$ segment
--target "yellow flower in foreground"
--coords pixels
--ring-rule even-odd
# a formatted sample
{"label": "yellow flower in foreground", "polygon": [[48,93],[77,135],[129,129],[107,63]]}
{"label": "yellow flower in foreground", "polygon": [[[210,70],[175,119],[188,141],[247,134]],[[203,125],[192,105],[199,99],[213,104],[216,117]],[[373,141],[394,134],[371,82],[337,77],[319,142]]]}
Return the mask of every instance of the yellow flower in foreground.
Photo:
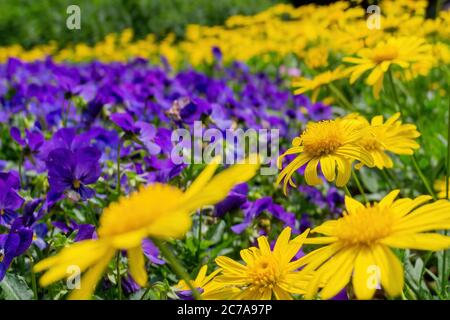
{"label": "yellow flower in foreground", "polygon": [[309,230],[290,241],[291,229],[288,227],[282,231],[272,251],[266,237],[262,236],[257,239],[259,248],[253,247],[247,249],[241,250],[240,255],[245,264],[244,265],[222,255],[216,259],[216,263],[222,268],[222,273],[214,279],[215,285],[220,285],[224,288],[239,288],[239,293],[232,295],[222,295],[221,299],[258,300],[270,300],[274,295],[276,299],[283,300],[292,300],[291,293],[296,294],[303,294],[309,275],[305,276],[301,276],[293,262],[291,261],[300,249],[307,236]]}
{"label": "yellow flower in foreground", "polygon": [[[196,278],[192,282],[193,286],[199,290],[200,290],[202,299],[211,300],[222,299],[223,296],[230,296],[239,292],[238,288],[223,288],[223,286],[212,281],[216,275],[220,273],[221,269],[216,270],[207,276],[207,266],[205,265],[201,267]],[[180,280],[178,284],[174,287],[177,291],[186,292],[189,296],[191,293],[191,289],[184,280]]]}
{"label": "yellow flower in foreground", "polygon": [[127,250],[129,270],[134,280],[141,286],[145,286],[147,282],[144,257],[141,245],[143,240],[148,237],[164,239],[173,238],[181,238],[191,228],[191,220],[190,213],[203,206],[215,204],[225,198],[234,185],[247,181],[254,176],[259,165],[255,164],[236,164],[213,177],[218,165],[218,161],[212,161],[185,192],[173,186],[157,183],[143,188],[127,197],[122,198],[105,209],[101,217],[97,240],[88,240],[79,242],[65,248],[57,255],[46,259],[35,265],[34,272],[46,271],[40,279],[40,285],[47,286],[72,274],[68,271],[72,265],[78,266],[84,274],[81,280],[81,288],[72,292],[70,299],[86,299],[90,298],[97,284],[115,253],[120,250]]}
{"label": "yellow flower in foreground", "polygon": [[321,170],[327,180],[332,181],[336,180],[336,186],[344,186],[348,181],[350,177],[352,164],[353,160],[358,160],[369,166],[373,166],[373,159],[369,152],[360,145],[360,141],[365,133],[365,131],[360,129],[358,123],[352,120],[336,119],[312,123],[308,123],[306,130],[292,141],[292,147],[279,157],[278,164],[281,169],[281,160],[288,155],[299,154],[295,159],[282,170],[277,179],[277,184],[284,180],[284,192],[286,192],[288,182],[292,187],[296,187],[292,180],[292,175],[301,167],[307,163],[304,174],[307,184],[312,185],[322,184],[322,180],[317,176],[317,168],[320,162]]}
{"label": "yellow flower in foreground", "polygon": [[[414,140],[420,136],[415,125],[409,124],[402,124],[400,117],[400,113],[396,113],[384,122],[383,120],[383,116],[380,115],[373,118],[370,123],[365,119],[361,117],[356,120],[360,122],[362,127],[368,128],[368,134],[364,135],[360,142],[360,143],[371,155],[373,157],[375,166],[380,169],[393,167],[393,163],[387,152],[404,155],[412,155],[415,149],[419,149],[419,144]],[[357,168],[362,167],[362,163],[356,165]]]}
{"label": "yellow flower in foreground", "polygon": [[351,276],[355,295],[360,299],[371,299],[380,281],[387,294],[394,297],[401,294],[404,282],[403,265],[390,248],[426,250],[442,250],[450,247],[450,237],[427,231],[450,229],[450,202],[443,200],[425,204],[431,200],[431,196],[420,196],[414,199],[407,198],[395,200],[400,190],[394,190],[378,203],[364,205],[349,197],[345,198],[346,211],[341,218],[325,222],[311,231],[325,236],[307,239],[304,243],[315,244],[326,244],[326,246],[313,251],[296,262],[297,267],[305,266],[301,271],[307,273],[314,271],[313,277],[307,289],[306,298],[313,298],[320,286],[324,286],[319,294],[322,299],[328,299],[334,296],[349,283]]}
{"label": "yellow flower in foreground", "polygon": [[313,102],[317,101],[318,96],[320,91],[320,88],[325,85],[329,84],[346,76],[348,72],[340,68],[338,68],[332,71],[326,71],[317,75],[311,79],[302,77],[294,79],[292,82],[292,86],[297,89],[295,89],[294,94],[297,95],[302,94],[306,92],[312,91],[312,100]]}
{"label": "yellow flower in foreground", "polygon": [[399,38],[390,38],[384,42],[380,42],[373,48],[366,48],[362,49],[358,52],[357,57],[347,57],[342,60],[357,65],[347,69],[351,74],[350,79],[350,83],[354,83],[365,71],[372,70],[366,81],[368,85],[373,86],[373,92],[375,97],[379,97],[379,93],[383,85],[384,74],[388,71],[391,65],[397,65],[405,70],[410,67],[412,63],[417,62],[432,61],[431,50],[431,46],[427,44],[424,39],[413,37],[403,37]]}
{"label": "yellow flower in foreground", "polygon": [[[445,177],[440,180],[435,181],[434,185],[434,189],[437,191],[438,195],[438,197],[442,199],[449,198],[450,198],[446,193],[446,187],[447,189]],[[450,177],[449,179],[449,186],[450,184]],[[450,192],[449,190],[449,194],[450,196]]]}

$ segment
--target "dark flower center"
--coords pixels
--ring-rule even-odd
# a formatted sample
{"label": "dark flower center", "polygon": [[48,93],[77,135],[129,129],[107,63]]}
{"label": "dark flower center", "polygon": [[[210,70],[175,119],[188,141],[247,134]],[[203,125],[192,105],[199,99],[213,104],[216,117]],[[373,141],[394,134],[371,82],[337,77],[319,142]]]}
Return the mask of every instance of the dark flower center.
{"label": "dark flower center", "polygon": [[75,189],[79,189],[81,185],[81,182],[80,181],[76,179],[76,180],[73,181],[73,186]]}

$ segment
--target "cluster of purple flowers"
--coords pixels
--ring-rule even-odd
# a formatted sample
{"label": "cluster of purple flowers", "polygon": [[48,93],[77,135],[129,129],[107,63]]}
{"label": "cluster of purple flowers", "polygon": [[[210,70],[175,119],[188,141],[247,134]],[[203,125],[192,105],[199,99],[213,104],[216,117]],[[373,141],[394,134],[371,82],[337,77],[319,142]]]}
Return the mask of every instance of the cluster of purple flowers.
{"label": "cluster of purple flowers", "polygon": [[[59,64],[50,59],[28,63],[12,58],[0,66],[0,196],[0,224],[3,232],[0,236],[0,281],[15,257],[20,256],[33,244],[42,249],[48,245],[45,241],[49,226],[64,234],[76,233],[74,241],[96,237],[94,225],[58,215],[58,209],[51,219],[49,213],[63,201],[82,203],[95,197],[112,200],[117,196],[116,191],[122,188],[126,193],[131,186],[128,173],[133,173],[144,183],[167,182],[180,175],[187,166],[171,163],[170,154],[172,149],[171,132],[178,128],[192,129],[193,121],[201,121],[208,127],[224,130],[233,127],[260,129],[277,128],[287,141],[293,138],[307,121],[331,118],[331,108],[321,103],[312,103],[306,96],[293,96],[281,75],[274,78],[262,73],[252,73],[245,64],[238,62],[226,67],[220,63],[220,56],[216,52],[217,62],[208,74],[193,70],[187,70],[176,73],[163,63],[162,67],[150,66],[146,60],[138,59],[125,63],[108,63],[93,62],[77,65]],[[308,221],[299,221],[294,213],[287,212],[269,196],[250,201],[248,197],[248,185],[240,185],[233,190],[226,200],[216,206],[216,214],[220,217],[236,209],[241,209],[244,214],[243,221],[231,228],[236,233],[242,233],[264,210],[283,223],[299,231],[307,225]],[[146,254],[153,263],[161,265],[156,247],[149,241],[142,245]],[[111,163],[117,164],[122,174],[118,180],[118,170],[112,169]],[[325,199],[331,205],[341,199]],[[126,282],[133,292],[133,282]],[[311,190],[312,201],[318,201]],[[99,181],[104,182],[99,190]]]}

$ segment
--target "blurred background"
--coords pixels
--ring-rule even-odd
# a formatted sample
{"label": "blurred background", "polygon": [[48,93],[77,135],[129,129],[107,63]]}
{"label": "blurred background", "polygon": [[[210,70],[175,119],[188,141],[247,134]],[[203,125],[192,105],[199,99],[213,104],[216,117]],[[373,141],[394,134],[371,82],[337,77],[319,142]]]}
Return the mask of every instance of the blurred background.
{"label": "blurred background", "polygon": [[[149,33],[154,33],[160,38],[171,32],[178,37],[182,37],[186,25],[192,23],[206,25],[220,25],[230,16],[239,14],[250,15],[264,10],[278,3],[290,3],[296,6],[308,3],[326,4],[335,1],[269,0],[0,0],[0,46],[19,44],[27,48],[39,44],[47,43],[51,40],[56,40],[58,45],[62,47],[70,43],[84,42],[90,44],[96,43],[104,38],[106,34],[113,32],[119,32],[126,28],[133,28],[136,38],[142,38]],[[69,30],[65,27],[68,16],[66,12],[67,6],[77,4],[81,9],[81,30]],[[428,12],[432,16],[437,6],[444,6],[450,1],[438,0],[431,0]],[[375,4],[379,1],[355,1],[351,2],[366,6],[371,3]]]}

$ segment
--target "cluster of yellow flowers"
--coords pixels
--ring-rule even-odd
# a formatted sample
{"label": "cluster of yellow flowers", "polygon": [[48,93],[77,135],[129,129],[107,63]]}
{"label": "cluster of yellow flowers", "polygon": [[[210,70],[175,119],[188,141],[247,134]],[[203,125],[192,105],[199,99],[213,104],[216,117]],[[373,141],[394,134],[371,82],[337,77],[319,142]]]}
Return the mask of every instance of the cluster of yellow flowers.
{"label": "cluster of yellow flowers", "polygon": [[[394,190],[377,203],[364,205],[351,197],[345,197],[346,210],[341,218],[326,222],[310,231],[324,236],[307,238],[309,230],[291,240],[291,228],[284,228],[272,250],[266,237],[258,237],[258,246],[243,250],[240,254],[244,265],[224,256],[218,257],[215,261],[220,268],[206,278],[206,269],[203,267],[194,285],[203,289],[202,297],[206,299],[232,299],[267,300],[273,298],[287,300],[292,299],[292,294],[301,295],[308,300],[314,298],[319,290],[321,299],[330,299],[339,293],[351,280],[355,294],[358,299],[371,299],[377,289],[382,287],[391,298],[401,295],[404,283],[403,265],[390,248],[405,248],[423,250],[442,250],[450,247],[450,237],[426,231],[450,228],[450,204],[446,199],[426,204],[431,200],[431,196],[420,196],[414,199],[406,198],[396,199],[400,190]],[[296,260],[292,261],[304,243],[325,245]],[[186,288],[185,283],[180,283],[177,288],[181,290]]]}
{"label": "cluster of yellow flowers", "polygon": [[299,154],[294,160],[283,169],[278,178],[277,183],[284,181],[284,192],[286,193],[287,185],[295,186],[292,180],[292,176],[298,169],[306,164],[305,173],[305,180],[310,185],[315,185],[323,183],[317,174],[317,168],[319,164],[324,177],[329,181],[336,181],[336,185],[340,187],[345,186],[350,178],[353,162],[360,161],[354,166],[359,169],[364,165],[380,169],[393,167],[393,163],[388,153],[407,155],[412,155],[414,150],[420,147],[414,139],[421,135],[413,124],[402,124],[399,113],[397,113],[384,122],[382,116],[375,116],[370,123],[363,117],[357,114],[352,114],[333,120],[309,123],[305,131],[292,141],[292,147],[279,157],[279,168],[284,157],[288,155]]}
{"label": "cluster of yellow flowers", "polygon": [[[129,29],[119,35],[111,35],[93,47],[82,44],[60,50],[53,44],[27,51],[17,46],[0,49],[0,62],[12,56],[28,60],[39,59],[50,54],[58,60],[82,60],[122,61],[135,57],[156,59],[163,54],[174,67],[186,62],[196,65],[212,60],[211,47],[220,47],[225,61],[260,59],[283,59],[291,55],[296,55],[313,77],[301,77],[292,81],[297,94],[311,91],[314,100],[318,98],[321,87],[347,77],[352,84],[369,71],[365,82],[373,88],[374,96],[379,97],[386,74],[407,80],[428,73],[435,65],[450,63],[450,12],[442,12],[436,20],[425,20],[426,1],[386,0],[381,3],[382,20],[380,29],[367,28],[365,10],[344,0],[328,6],[309,5],[296,8],[282,4],[251,17],[235,16],[228,19],[224,26],[207,27],[192,25],[187,28],[185,39],[177,43],[172,35],[158,43],[153,35],[135,42]],[[345,211],[341,218],[327,221],[291,240],[291,231],[288,227],[282,231],[272,249],[266,236],[257,238],[258,247],[250,247],[239,252],[244,264],[223,256],[216,258],[217,269],[207,276],[207,266],[202,267],[195,281],[181,280],[176,287],[177,291],[201,289],[201,298],[208,299],[290,299],[296,297],[330,299],[351,282],[357,299],[371,299],[380,285],[389,296],[396,297],[402,293],[404,282],[403,265],[391,249],[441,250],[450,248],[450,237],[432,231],[450,229],[450,203],[447,199],[448,181],[438,181],[435,186],[443,200],[432,201],[431,195],[397,199],[400,190],[391,191],[379,202],[362,204],[347,194],[345,201]],[[35,272],[45,271],[40,283],[45,286],[67,277],[66,269],[75,263],[84,273],[81,289],[73,291],[71,298],[89,298],[113,256],[122,250],[127,252],[130,273],[139,285],[146,286],[148,281],[141,244],[146,237],[165,240],[182,237],[191,227],[191,212],[206,205],[212,205],[225,198],[234,185],[247,181],[255,175],[258,165],[244,164],[236,165],[214,176],[219,163],[215,162],[205,169],[185,192],[169,185],[156,184],[146,187],[106,209],[101,218],[98,239],[79,242],[62,250],[59,254],[38,263]],[[304,131],[292,141],[292,147],[279,157],[280,170],[285,156],[297,155],[279,174],[277,184],[282,183],[285,194],[289,185],[295,187],[293,175],[304,166],[304,177],[307,184],[315,185],[323,183],[317,172],[319,168],[325,179],[341,188],[346,186],[354,170],[365,166],[382,170],[394,167],[391,155],[411,155],[420,147],[416,140],[421,135],[414,124],[402,123],[399,112],[385,120],[381,114],[368,120],[355,112],[343,117],[325,121],[309,123]],[[299,259],[294,259],[304,244],[321,246]],[[341,61],[338,68],[330,68],[332,59]],[[393,65],[404,72],[399,75],[394,74]],[[372,280],[371,268],[375,268],[375,285]],[[321,234],[313,238],[309,234]]]}
{"label": "cluster of yellow flowers", "polygon": [[[404,44],[402,40],[391,40],[384,44],[379,44],[380,40],[384,40],[388,37],[398,37],[415,36],[422,42],[426,41],[432,44],[433,51],[443,60],[450,62],[450,49],[440,40],[450,38],[450,13],[442,12],[437,20],[425,20],[425,11],[428,1],[385,0],[380,3],[381,15],[380,29],[368,28],[366,13],[362,7],[354,6],[348,1],[340,1],[327,6],[307,5],[296,8],[287,4],[280,4],[253,16],[231,16],[223,26],[214,26],[188,25],[183,41],[177,42],[174,35],[170,34],[160,42],[151,34],[141,40],[133,41],[133,30],[127,29],[120,34],[110,34],[102,41],[91,47],[83,43],[59,50],[54,42],[45,46],[40,46],[28,51],[17,45],[0,48],[0,62],[11,56],[27,60],[40,59],[52,54],[56,60],[83,61],[89,59],[96,59],[104,61],[122,61],[135,57],[142,57],[152,59],[164,54],[172,65],[176,66],[183,61],[189,61],[193,66],[212,60],[211,47],[218,47],[223,51],[225,61],[239,60],[247,61],[253,58],[263,59],[273,54],[280,58],[293,54],[305,60],[306,65],[312,69],[327,67],[331,53],[338,55],[353,55],[363,49],[376,48],[377,53],[373,57],[369,57],[362,52],[362,58],[378,59],[394,55],[397,45]],[[407,47],[399,52],[398,60],[407,56],[410,43],[406,43]],[[384,51],[385,45],[390,50]]]}

